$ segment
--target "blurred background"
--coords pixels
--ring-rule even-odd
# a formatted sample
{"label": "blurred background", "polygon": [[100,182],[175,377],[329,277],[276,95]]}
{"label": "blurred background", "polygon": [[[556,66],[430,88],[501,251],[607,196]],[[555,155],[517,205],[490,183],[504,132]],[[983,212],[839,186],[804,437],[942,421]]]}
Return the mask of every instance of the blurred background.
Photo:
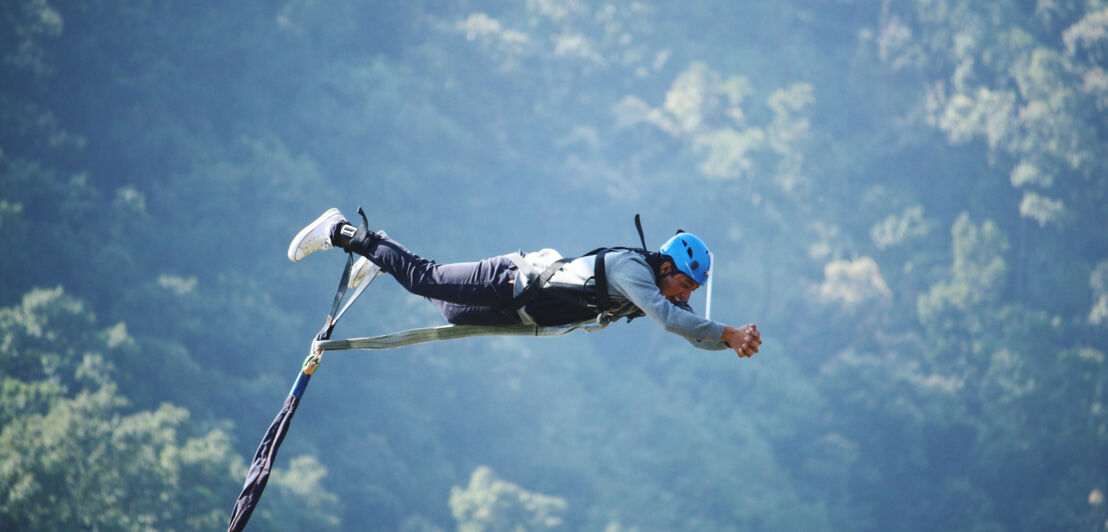
{"label": "blurred background", "polygon": [[[551,246],[569,257],[602,246],[639,244],[632,217],[640,212],[651,247],[683,228],[704,237],[716,256],[712,318],[735,325],[757,322],[765,344],[753,359],[695,349],[646,319],[555,339],[486,338],[433,343],[391,351],[328,353],[304,398],[250,530],[546,531],[1103,530],[1108,519],[1108,372],[1108,3],[1101,0],[785,0],[738,2],[399,0],[192,1],[8,0],[0,9],[0,530],[214,530],[225,526],[254,448],[285,397],[328,307],[346,256],[329,251],[293,264],[284,256],[290,237],[326,208],[366,209],[370,222],[422,255],[447,263]],[[364,336],[442,323],[432,306],[382,278],[339,325],[335,338]]]}

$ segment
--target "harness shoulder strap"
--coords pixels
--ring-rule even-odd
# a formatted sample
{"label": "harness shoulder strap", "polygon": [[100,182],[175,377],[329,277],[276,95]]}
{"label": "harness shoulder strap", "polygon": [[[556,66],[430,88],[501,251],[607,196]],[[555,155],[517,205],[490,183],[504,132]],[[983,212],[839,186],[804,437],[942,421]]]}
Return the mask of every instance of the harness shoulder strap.
{"label": "harness shoulder strap", "polygon": [[603,310],[608,310],[611,304],[606,273],[605,255],[612,251],[628,251],[638,253],[643,256],[653,271],[656,271],[657,267],[654,263],[655,257],[652,257],[653,253],[648,251],[631,248],[621,247],[614,247],[612,248],[602,248],[591,253],[596,255],[593,278],[595,282],[595,300],[597,308]]}
{"label": "harness shoulder strap", "polygon": [[610,300],[606,275],[605,256],[610,249],[601,249],[596,254],[594,270],[594,276],[596,295],[596,302],[599,309],[607,309],[610,303]]}

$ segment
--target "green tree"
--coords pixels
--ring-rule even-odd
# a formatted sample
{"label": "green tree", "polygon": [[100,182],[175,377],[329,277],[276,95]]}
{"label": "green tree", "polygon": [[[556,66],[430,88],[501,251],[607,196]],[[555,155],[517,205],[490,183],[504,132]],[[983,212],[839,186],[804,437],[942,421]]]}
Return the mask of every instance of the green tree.
{"label": "green tree", "polygon": [[[188,530],[217,528],[225,520],[225,497],[216,487],[228,482],[242,460],[232,452],[226,434],[217,429],[199,437],[183,438],[178,435],[188,415],[183,409],[167,405],[155,411],[126,414],[126,400],[118,396],[113,385],[105,385],[94,391],[83,391],[70,398],[56,390],[45,413],[15,415],[0,434],[1,484],[6,494],[0,515],[5,527],[23,530],[96,529],[115,530]],[[18,381],[5,379],[5,389],[19,389]],[[23,403],[25,393],[17,392],[11,399]]]}
{"label": "green tree", "polygon": [[4,368],[0,409],[0,490],[5,494],[0,505],[0,523],[6,529],[33,530],[89,529],[126,530],[183,530],[216,528],[225,520],[226,495],[218,487],[231,481],[243,467],[241,458],[232,452],[227,434],[219,428],[194,434],[185,409],[166,404],[149,411],[134,411],[112,381],[113,366],[104,360],[112,355],[114,331],[95,331],[93,317],[81,304],[57,289],[30,292],[19,306],[0,309],[0,336],[7,339],[0,347],[0,367]]}
{"label": "green tree", "polygon": [[459,532],[491,532],[550,531],[565,530],[563,515],[568,508],[564,499],[527,491],[519,486],[501,479],[488,467],[483,466],[474,470],[467,488],[453,487],[450,494],[450,506],[457,522]]}

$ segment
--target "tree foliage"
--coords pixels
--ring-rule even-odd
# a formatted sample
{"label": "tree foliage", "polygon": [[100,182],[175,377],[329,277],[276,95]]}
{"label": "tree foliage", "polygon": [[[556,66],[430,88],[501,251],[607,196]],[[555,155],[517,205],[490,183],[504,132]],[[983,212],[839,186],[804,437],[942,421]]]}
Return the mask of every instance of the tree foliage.
{"label": "tree foliage", "polygon": [[187,411],[167,403],[154,410],[134,411],[112,380],[113,366],[105,360],[127,335],[118,329],[95,331],[92,317],[80,303],[56,289],[32,291],[19,306],[0,309],[0,335],[5,339],[0,354],[4,370],[0,441],[0,486],[6,494],[0,507],[0,521],[6,529],[33,530],[85,529],[132,530],[187,530],[217,527],[225,518],[218,509],[223,495],[216,487],[232,478],[242,467],[242,460],[232,452],[227,433],[219,428],[190,436]]}

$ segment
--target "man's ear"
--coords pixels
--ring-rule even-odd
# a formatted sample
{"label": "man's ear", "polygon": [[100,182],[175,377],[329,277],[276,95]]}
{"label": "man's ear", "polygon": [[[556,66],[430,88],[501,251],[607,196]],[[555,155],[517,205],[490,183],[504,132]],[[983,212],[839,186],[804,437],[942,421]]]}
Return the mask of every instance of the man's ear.
{"label": "man's ear", "polygon": [[672,271],[673,267],[672,263],[668,261],[663,261],[659,268],[659,273],[663,276],[668,275]]}

